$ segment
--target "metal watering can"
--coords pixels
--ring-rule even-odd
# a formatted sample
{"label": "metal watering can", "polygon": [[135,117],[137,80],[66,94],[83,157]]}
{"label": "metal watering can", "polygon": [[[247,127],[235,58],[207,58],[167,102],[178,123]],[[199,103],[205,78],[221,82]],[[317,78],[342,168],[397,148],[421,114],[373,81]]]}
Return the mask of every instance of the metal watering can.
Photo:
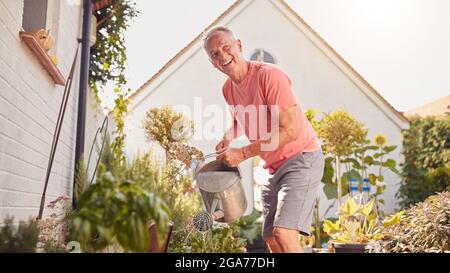
{"label": "metal watering can", "polygon": [[203,161],[193,161],[193,167],[195,171],[194,176],[200,191],[201,195],[206,211],[200,211],[194,216],[193,223],[196,229],[200,231],[206,231],[212,228],[213,221],[228,223],[241,217],[244,213],[247,207],[247,202],[243,188],[241,170],[237,167],[230,167],[221,161],[216,159],[206,164],[206,159],[210,158],[214,158],[219,154],[213,153],[204,157]]}

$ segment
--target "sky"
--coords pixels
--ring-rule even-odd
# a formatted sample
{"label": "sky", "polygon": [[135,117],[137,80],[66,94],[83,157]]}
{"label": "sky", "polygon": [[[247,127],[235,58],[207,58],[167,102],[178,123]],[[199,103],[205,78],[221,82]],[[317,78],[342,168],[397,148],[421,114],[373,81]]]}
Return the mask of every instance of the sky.
{"label": "sky", "polygon": [[[400,111],[405,111],[450,94],[450,0],[285,0],[291,7],[395,108]],[[126,33],[126,42],[128,58],[127,75],[129,86],[134,91],[153,75],[170,59],[234,2],[234,0],[169,0],[159,1],[135,0],[137,9],[140,13]]]}

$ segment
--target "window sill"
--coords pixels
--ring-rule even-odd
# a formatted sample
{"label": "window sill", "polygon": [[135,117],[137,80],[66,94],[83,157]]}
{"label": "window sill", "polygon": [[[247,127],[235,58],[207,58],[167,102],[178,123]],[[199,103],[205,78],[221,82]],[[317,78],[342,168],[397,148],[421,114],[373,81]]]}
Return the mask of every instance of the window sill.
{"label": "window sill", "polygon": [[65,85],[65,79],[61,72],[58,68],[52,61],[50,57],[45,50],[41,47],[39,43],[32,33],[24,32],[20,31],[19,35],[22,40],[34,54],[44,68],[52,78],[56,84],[61,85]]}

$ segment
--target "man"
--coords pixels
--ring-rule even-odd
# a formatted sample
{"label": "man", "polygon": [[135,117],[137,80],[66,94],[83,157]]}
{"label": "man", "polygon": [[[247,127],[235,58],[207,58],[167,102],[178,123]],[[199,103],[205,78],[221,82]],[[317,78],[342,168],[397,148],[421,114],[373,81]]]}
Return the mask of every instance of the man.
{"label": "man", "polygon": [[[309,236],[316,194],[323,174],[324,158],[317,136],[308,120],[295,99],[288,76],[276,66],[259,62],[254,62],[245,60],[242,53],[242,44],[240,40],[235,38],[231,30],[225,27],[218,27],[211,30],[206,36],[203,44],[213,66],[229,77],[223,86],[223,94],[226,101],[232,110],[234,118],[233,124],[216,147],[218,154],[217,159],[224,161],[228,166],[236,166],[246,159],[259,155],[266,162],[265,167],[273,176],[269,181],[269,185],[262,191],[263,213],[264,220],[263,227],[263,236],[271,252],[301,252],[299,232]],[[239,148],[229,148],[230,141],[240,136],[243,130],[252,144]],[[245,112],[252,107],[260,111],[256,117],[250,114]],[[264,133],[263,127],[268,128],[271,132]],[[269,110],[265,113],[261,113],[264,109]]]}

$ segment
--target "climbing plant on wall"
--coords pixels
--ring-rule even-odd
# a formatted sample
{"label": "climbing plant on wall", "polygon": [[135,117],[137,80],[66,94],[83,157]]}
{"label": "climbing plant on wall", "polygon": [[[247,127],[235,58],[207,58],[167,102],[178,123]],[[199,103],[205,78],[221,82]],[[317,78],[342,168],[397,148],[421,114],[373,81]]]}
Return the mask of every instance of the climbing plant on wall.
{"label": "climbing plant on wall", "polygon": [[[125,42],[125,33],[131,22],[139,13],[135,8],[135,2],[131,0],[112,0],[110,4],[94,12],[97,22],[96,42],[91,48],[91,52],[89,76],[89,84],[95,95],[98,102],[100,102],[99,92],[105,92],[105,87],[108,82],[114,83],[115,106],[113,111],[116,125],[116,137],[113,143],[116,151],[122,150],[125,136],[123,118],[128,109],[128,97],[130,90],[124,87],[127,82],[125,75],[126,64],[127,58]],[[121,152],[116,155],[121,157]]]}

